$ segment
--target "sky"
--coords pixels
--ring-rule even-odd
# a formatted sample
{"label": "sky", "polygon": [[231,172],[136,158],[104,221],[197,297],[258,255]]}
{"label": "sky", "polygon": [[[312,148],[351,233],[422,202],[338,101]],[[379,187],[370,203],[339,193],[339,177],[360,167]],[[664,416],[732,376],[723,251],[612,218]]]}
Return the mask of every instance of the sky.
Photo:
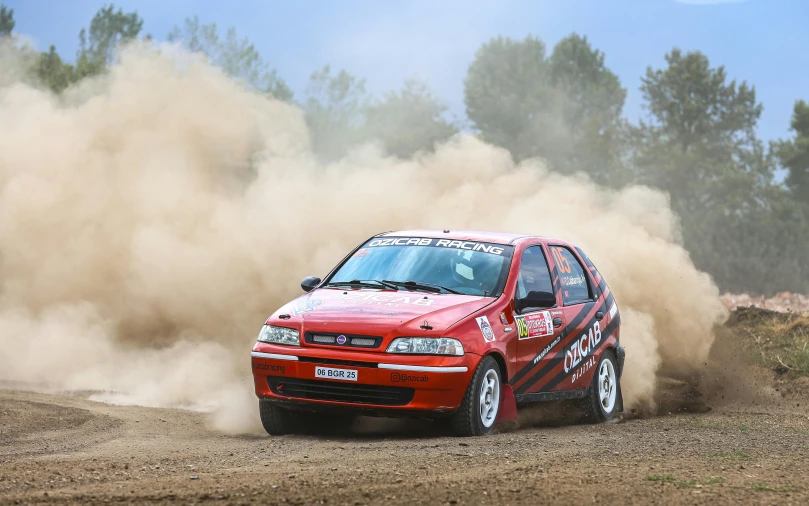
{"label": "sky", "polygon": [[[409,77],[423,78],[449,107],[449,115],[464,122],[463,81],[468,67],[480,45],[499,35],[519,40],[529,35],[540,37],[550,47],[573,31],[586,36],[594,46],[605,53],[607,66],[618,75],[628,94],[624,112],[632,122],[644,116],[639,82],[647,67],[662,68],[665,54],[676,46],[684,51],[701,50],[714,65],[724,65],[730,78],[753,84],[764,107],[758,134],[765,140],[788,137],[793,104],[798,98],[809,99],[809,0],[504,0],[485,2],[474,0],[414,1],[346,0],[335,1],[207,0],[118,0],[113,4],[127,11],[136,10],[144,20],[144,33],[163,40],[172,28],[189,16],[198,15],[202,23],[216,22],[222,28],[235,27],[240,36],[248,37],[299,97],[303,95],[310,73],[326,64],[366,79],[366,88],[377,95],[399,87]],[[102,0],[0,0],[15,11],[16,32],[30,36],[43,51],[53,43],[64,57],[72,58],[78,48],[78,32],[106,2]]]}

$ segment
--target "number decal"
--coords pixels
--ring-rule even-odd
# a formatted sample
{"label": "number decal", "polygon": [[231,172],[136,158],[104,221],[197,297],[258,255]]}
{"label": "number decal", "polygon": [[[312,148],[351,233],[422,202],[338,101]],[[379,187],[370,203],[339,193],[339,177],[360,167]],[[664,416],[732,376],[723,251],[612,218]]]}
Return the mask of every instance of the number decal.
{"label": "number decal", "polygon": [[557,266],[560,272],[569,274],[572,272],[571,267],[568,261],[563,254],[562,248],[558,247],[550,247],[552,255]]}

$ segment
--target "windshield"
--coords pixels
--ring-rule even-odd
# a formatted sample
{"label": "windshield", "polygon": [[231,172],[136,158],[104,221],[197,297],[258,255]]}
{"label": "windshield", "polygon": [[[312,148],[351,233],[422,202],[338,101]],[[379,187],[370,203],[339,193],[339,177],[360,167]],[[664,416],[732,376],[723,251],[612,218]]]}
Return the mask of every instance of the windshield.
{"label": "windshield", "polygon": [[497,296],[502,289],[513,247],[504,245],[467,241],[421,238],[396,238],[375,238],[365,244],[335,272],[328,282],[332,284],[356,281],[368,282],[379,281],[391,284],[401,289],[440,289],[445,292],[484,296]]}

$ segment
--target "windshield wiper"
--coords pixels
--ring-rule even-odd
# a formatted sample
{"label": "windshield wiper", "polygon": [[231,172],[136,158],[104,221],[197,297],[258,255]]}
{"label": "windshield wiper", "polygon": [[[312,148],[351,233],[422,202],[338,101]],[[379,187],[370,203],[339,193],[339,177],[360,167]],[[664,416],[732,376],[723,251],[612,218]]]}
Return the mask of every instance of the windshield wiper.
{"label": "windshield wiper", "polygon": [[427,291],[433,293],[442,293],[463,294],[463,293],[453,289],[439,285],[423,282],[419,282],[410,280],[405,282],[388,280],[382,281],[385,283],[401,286],[412,289]]}
{"label": "windshield wiper", "polygon": [[398,290],[398,287],[394,284],[386,281],[374,280],[353,280],[349,281],[338,281],[326,283],[323,287],[334,286],[345,286],[367,288],[385,288],[394,290]]}

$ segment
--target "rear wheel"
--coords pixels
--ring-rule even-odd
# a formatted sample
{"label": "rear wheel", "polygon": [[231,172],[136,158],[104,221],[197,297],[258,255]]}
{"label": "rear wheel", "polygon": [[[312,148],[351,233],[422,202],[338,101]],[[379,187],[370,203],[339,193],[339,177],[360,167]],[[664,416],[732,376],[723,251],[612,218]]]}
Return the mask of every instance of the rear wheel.
{"label": "rear wheel", "polygon": [[464,437],[485,435],[491,432],[496,421],[500,405],[501,380],[499,366],[492,357],[485,357],[478,366],[468,386],[459,410],[452,417],[453,430],[456,435]]}
{"label": "rear wheel", "polygon": [[598,423],[610,420],[617,411],[619,391],[620,389],[615,356],[613,350],[605,350],[602,354],[592,379],[589,396],[585,400],[585,406],[586,420],[591,422]]}
{"label": "rear wheel", "polygon": [[262,424],[266,432],[271,435],[283,435],[291,433],[293,429],[292,417],[289,411],[279,406],[275,403],[266,399],[259,399],[259,411]]}

